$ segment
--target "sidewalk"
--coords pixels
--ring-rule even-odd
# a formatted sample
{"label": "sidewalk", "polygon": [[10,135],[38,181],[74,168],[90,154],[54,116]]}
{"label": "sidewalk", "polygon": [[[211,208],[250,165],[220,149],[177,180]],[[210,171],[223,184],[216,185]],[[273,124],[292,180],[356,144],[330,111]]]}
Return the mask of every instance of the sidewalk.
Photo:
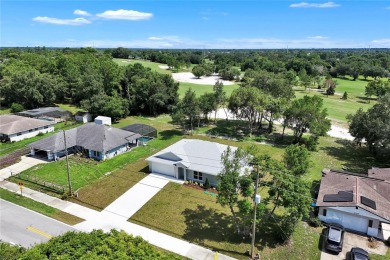
{"label": "sidewalk", "polygon": [[[126,232],[135,236],[140,236],[150,243],[164,249],[189,258],[198,260],[214,259],[215,252],[183,240],[172,237],[157,231],[128,222],[126,216],[130,214],[132,209],[130,207],[128,211],[118,212],[125,214],[124,216],[116,214],[115,212],[108,211],[107,208],[101,212],[96,211],[74,203],[61,200],[28,188],[23,188],[23,195],[27,197],[81,218],[86,219],[87,220],[74,226],[73,227],[81,231],[89,232],[95,229],[101,229],[105,231],[108,231],[112,229],[125,230]],[[19,192],[19,185],[4,180],[0,182],[0,187],[16,193]],[[116,210],[116,205],[124,203],[125,194],[108,206]],[[220,254],[219,253],[218,258],[220,260],[235,259],[224,255]],[[157,182],[162,186],[165,180],[161,179]],[[148,178],[145,183],[150,183]]]}
{"label": "sidewalk", "polygon": [[21,156],[21,161],[12,165],[7,167],[0,170],[0,181],[8,178],[13,174],[17,174],[38,164],[44,163],[48,163],[48,161],[33,157],[25,156]]}

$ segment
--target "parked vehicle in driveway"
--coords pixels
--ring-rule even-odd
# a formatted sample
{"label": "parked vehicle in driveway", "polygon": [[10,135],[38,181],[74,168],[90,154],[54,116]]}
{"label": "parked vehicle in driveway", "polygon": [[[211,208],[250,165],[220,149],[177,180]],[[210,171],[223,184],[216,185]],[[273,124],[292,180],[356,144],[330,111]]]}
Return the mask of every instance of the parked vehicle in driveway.
{"label": "parked vehicle in driveway", "polygon": [[340,252],[342,251],[344,235],[344,227],[340,225],[336,224],[330,224],[328,228],[326,233],[325,248],[328,250],[336,252]]}
{"label": "parked vehicle in driveway", "polygon": [[350,252],[350,259],[353,260],[367,260],[369,259],[367,251],[361,248],[357,247],[353,247]]}

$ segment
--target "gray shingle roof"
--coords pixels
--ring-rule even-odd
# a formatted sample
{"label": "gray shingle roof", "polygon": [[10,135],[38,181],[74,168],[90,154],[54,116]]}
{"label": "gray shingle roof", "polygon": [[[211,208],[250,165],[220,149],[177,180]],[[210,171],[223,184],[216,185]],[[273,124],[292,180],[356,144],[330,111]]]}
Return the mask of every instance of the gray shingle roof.
{"label": "gray shingle roof", "polygon": [[[324,170],[320,186],[319,193],[316,204],[318,206],[358,206],[378,216],[390,221],[390,181],[383,178],[373,178],[368,175],[366,176],[362,176],[348,173],[329,170]],[[325,194],[336,194],[340,191],[352,191],[353,194],[352,201],[330,202],[323,202]],[[376,210],[361,203],[361,196],[365,197],[376,202]]]}
{"label": "gray shingle roof", "polygon": [[[126,144],[142,136],[141,135],[104,125],[100,125],[93,123],[89,123],[82,126],[69,130],[65,131],[66,133],[67,146],[70,147],[77,145],[91,150],[102,152],[104,153],[122,145]],[[28,146],[36,149],[55,152],[65,150],[63,134],[62,132],[30,144]]]}
{"label": "gray shingle roof", "polygon": [[[214,175],[218,175],[223,168],[221,161],[221,157],[222,153],[226,150],[228,146],[218,143],[200,140],[192,139],[182,139],[174,144],[146,159],[148,161],[162,162],[161,160],[169,161],[173,164],[180,163],[187,166],[189,169]],[[232,151],[236,151],[237,147],[231,147]]]}
{"label": "gray shingle roof", "polygon": [[28,131],[28,130],[46,126],[54,125],[54,122],[52,121],[43,120],[30,118],[14,115],[1,115],[0,118],[0,133],[4,134],[9,135],[21,132]]}

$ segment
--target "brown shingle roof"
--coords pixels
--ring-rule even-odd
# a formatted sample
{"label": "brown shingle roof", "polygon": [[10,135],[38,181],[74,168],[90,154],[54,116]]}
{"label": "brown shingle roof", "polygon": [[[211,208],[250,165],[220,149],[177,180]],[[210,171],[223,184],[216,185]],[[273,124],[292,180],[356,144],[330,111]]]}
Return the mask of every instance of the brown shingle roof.
{"label": "brown shingle roof", "polygon": [[[385,178],[377,178],[384,176],[375,173],[376,178],[370,177],[373,176],[369,174],[365,176],[361,175],[324,169],[316,205],[319,206],[358,206],[378,216],[390,221],[390,181],[386,179],[389,176],[384,174]],[[353,191],[352,201],[341,201],[335,202],[336,201],[324,202],[324,196],[327,194],[336,194],[340,191]],[[362,205],[361,198],[363,196],[375,202],[376,209],[363,204]],[[381,169],[381,171],[375,170],[376,172],[380,173],[388,172],[389,169]]]}
{"label": "brown shingle roof", "polygon": [[4,134],[9,135],[25,131],[36,128],[52,125],[54,125],[54,122],[45,120],[42,120],[30,118],[14,115],[1,115],[0,118],[0,133]]}

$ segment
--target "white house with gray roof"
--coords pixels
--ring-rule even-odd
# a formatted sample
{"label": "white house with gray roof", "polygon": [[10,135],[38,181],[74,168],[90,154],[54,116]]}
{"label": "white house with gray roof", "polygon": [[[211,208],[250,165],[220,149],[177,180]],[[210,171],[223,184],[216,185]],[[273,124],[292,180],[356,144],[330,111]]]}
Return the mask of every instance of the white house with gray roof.
{"label": "white house with gray roof", "polygon": [[54,131],[54,123],[56,122],[50,121],[30,118],[14,115],[0,115],[0,139],[11,142],[23,140],[24,139],[33,137],[41,133],[46,133]]}
{"label": "white house with gray roof", "polygon": [[[222,171],[223,167],[221,160],[221,156],[228,147],[227,145],[207,141],[192,139],[182,139],[174,144],[146,159],[148,162],[150,172],[166,175],[181,180],[190,180],[203,183],[208,179],[211,185],[216,186],[217,182],[216,176]],[[237,147],[230,147],[233,152],[236,151]]]}
{"label": "white house with gray roof", "polygon": [[[68,153],[83,152],[88,155],[88,157],[98,160],[103,160],[108,159],[125,152],[137,145],[137,141],[141,136],[141,135],[109,126],[93,123],[87,123],[85,125],[65,131],[66,141]],[[34,155],[38,152],[46,152],[49,160],[54,160],[65,155],[65,145],[63,132],[51,136],[32,143],[27,146],[31,148],[31,154]]]}

